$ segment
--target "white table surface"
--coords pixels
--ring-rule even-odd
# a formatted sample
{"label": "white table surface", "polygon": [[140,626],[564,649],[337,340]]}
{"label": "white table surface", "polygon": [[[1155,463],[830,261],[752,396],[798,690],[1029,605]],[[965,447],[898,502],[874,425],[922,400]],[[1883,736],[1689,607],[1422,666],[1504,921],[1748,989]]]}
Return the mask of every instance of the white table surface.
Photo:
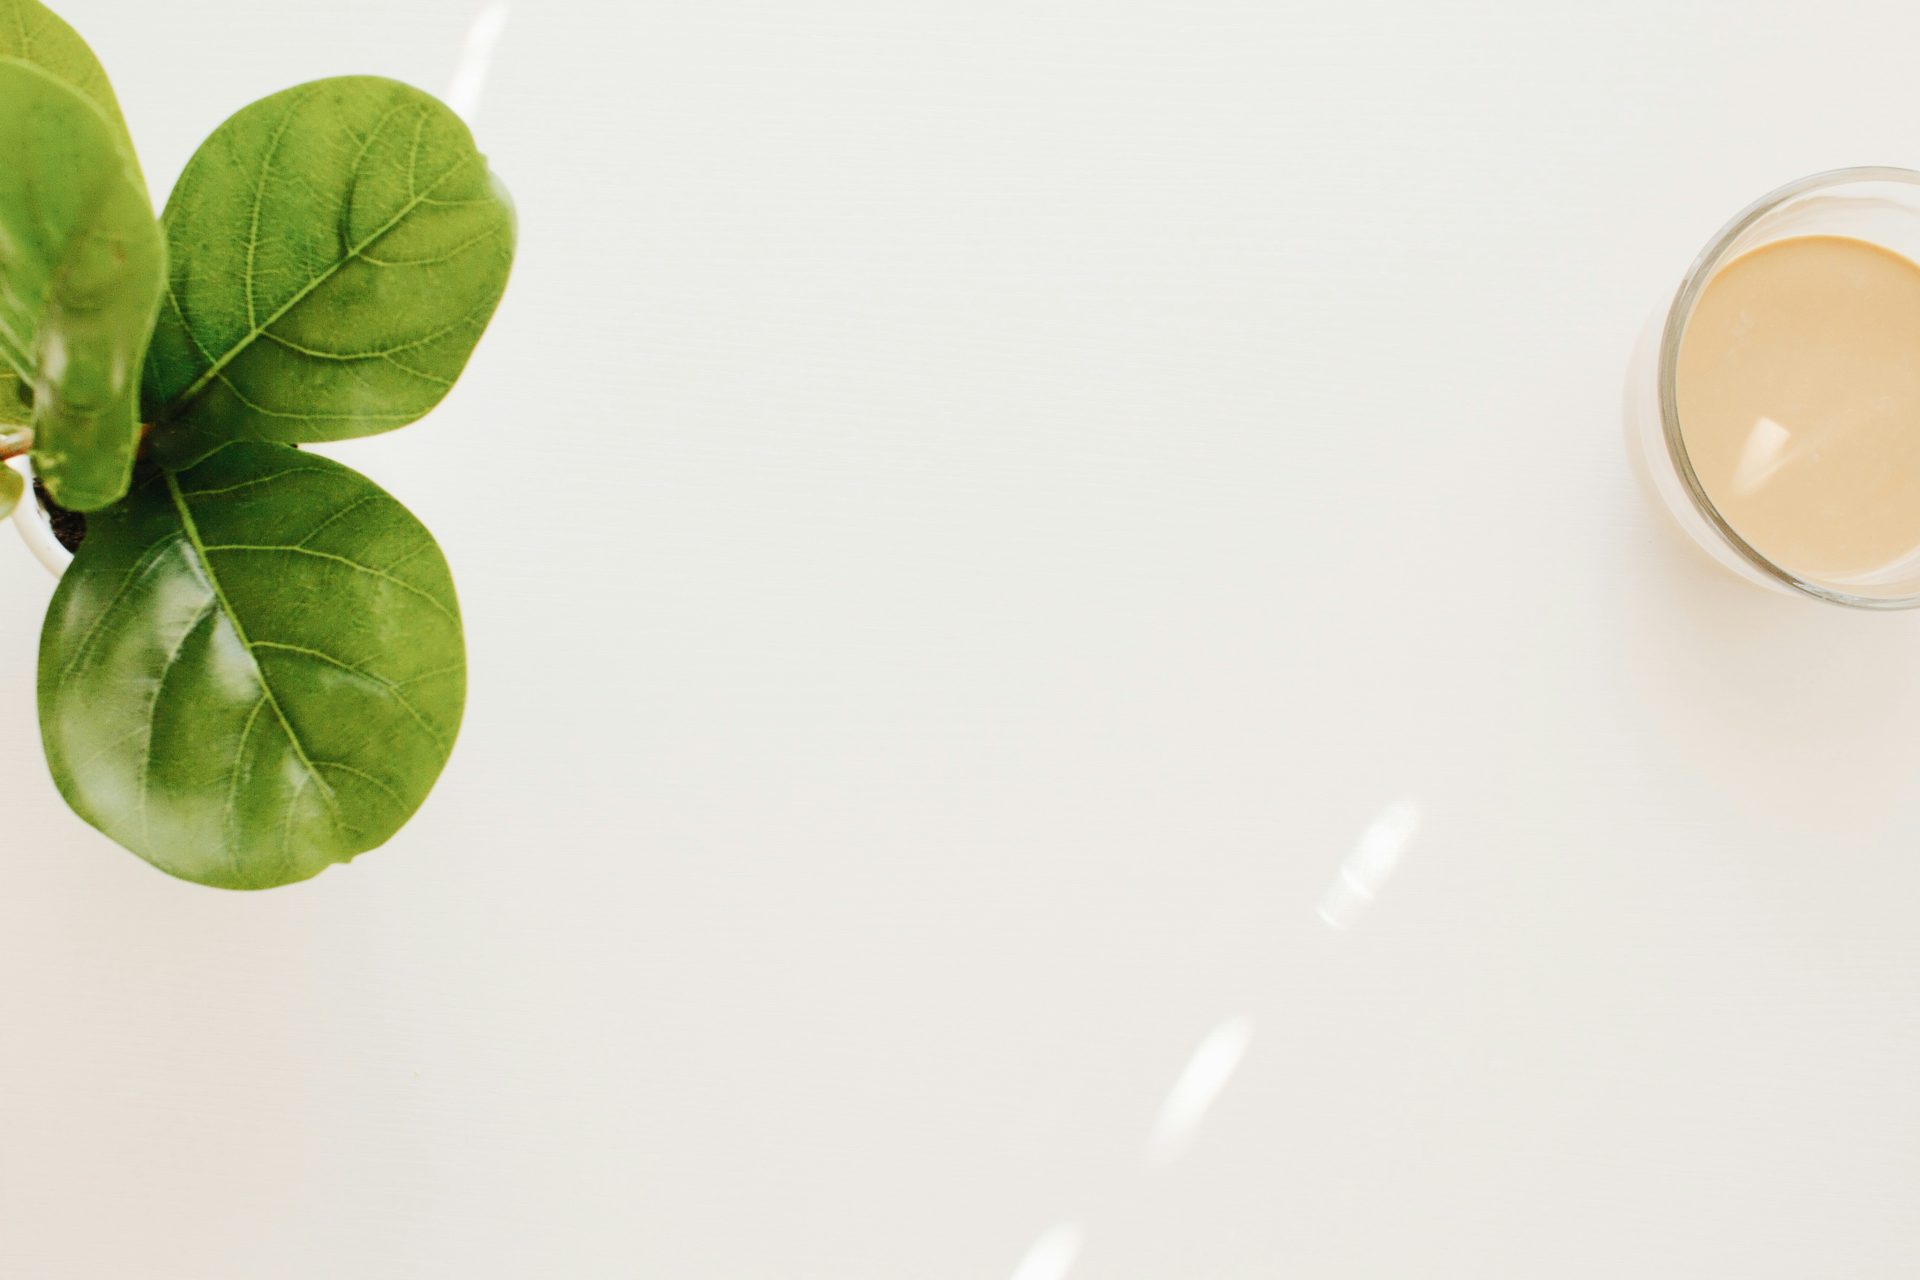
{"label": "white table surface", "polygon": [[[1920,616],[1866,616],[1770,596],[1711,570],[1641,500],[1619,441],[1620,376],[1638,327],[1722,218],[1775,183],[1834,164],[1920,162],[1920,9],[1910,4],[1276,4],[1268,0],[774,0],[656,5],[520,0],[493,62],[476,128],[522,213],[519,269],[499,317],[454,396],[417,428],[333,449],[405,499],[442,538],[463,592],[474,686],[460,749],[424,812],[387,848],[299,888],[235,896],[167,880],[71,817],[46,779],[32,718],[32,655],[49,583],[11,534],[0,545],[0,1275],[12,1280],[1256,1278],[1911,1277],[1920,1261]],[[115,78],[157,191],[225,113],[296,80],[371,70],[446,89],[478,0],[66,0]]]}

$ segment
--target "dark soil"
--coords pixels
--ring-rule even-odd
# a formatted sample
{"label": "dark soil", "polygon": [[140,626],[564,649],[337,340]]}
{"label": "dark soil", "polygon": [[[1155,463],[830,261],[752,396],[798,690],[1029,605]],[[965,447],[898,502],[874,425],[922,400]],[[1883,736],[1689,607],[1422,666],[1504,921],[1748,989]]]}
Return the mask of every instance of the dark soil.
{"label": "dark soil", "polygon": [[44,486],[36,479],[34,485],[35,494],[43,510],[47,513],[52,531],[57,540],[70,552],[77,552],[85,537],[87,521],[85,516],[59,506],[52,500]]}

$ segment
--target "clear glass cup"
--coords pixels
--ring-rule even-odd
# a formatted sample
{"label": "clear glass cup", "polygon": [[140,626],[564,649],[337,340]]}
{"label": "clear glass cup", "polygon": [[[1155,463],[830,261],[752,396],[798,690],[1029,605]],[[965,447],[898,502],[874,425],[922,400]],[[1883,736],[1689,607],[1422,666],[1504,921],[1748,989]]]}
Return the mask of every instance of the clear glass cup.
{"label": "clear glass cup", "polygon": [[1774,562],[1743,539],[1716,508],[1694,471],[1681,430],[1676,375],[1682,339],[1701,292],[1727,262],[1761,245],[1794,236],[1837,235],[1868,241],[1920,263],[1920,172],[1894,167],[1855,167],[1815,174],[1772,191],[1738,214],[1704,248],[1685,275],[1669,307],[1653,317],[1639,343],[1629,371],[1626,411],[1629,448],[1641,477],[1676,522],[1711,557],[1740,576],[1763,587],[1854,607],[1885,610],[1920,607],[1920,554],[1866,581],[1820,581],[1804,578]]}

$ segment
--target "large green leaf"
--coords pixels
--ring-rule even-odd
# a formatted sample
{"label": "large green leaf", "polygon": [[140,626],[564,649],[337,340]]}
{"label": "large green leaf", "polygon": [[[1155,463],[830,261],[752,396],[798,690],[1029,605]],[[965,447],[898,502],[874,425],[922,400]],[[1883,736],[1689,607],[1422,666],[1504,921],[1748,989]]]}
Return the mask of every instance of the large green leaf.
{"label": "large green leaf", "polygon": [[43,69],[15,59],[0,58],[0,284],[0,357],[33,388],[34,467],[58,502],[76,511],[96,510],[124,494],[139,438],[139,372],[164,280],[164,247],[147,198],[113,125],[96,104]]}
{"label": "large green leaf", "polygon": [[0,463],[0,521],[12,514],[24,492],[24,481],[20,473]]}
{"label": "large green leaf", "polygon": [[387,79],[351,77],[318,81],[279,93],[245,108],[218,128],[190,161],[163,214],[171,260],[169,287],[147,367],[143,398],[163,459],[178,466],[229,440],[321,441],[373,434],[413,422],[437,404],[459,375],[502,294],[511,264],[515,228],[511,205],[461,121],[431,96]]}
{"label": "large green leaf", "polygon": [[433,538],[399,503],[348,467],[284,446],[251,442],[227,446],[183,473],[144,468],[127,500],[90,520],[87,537],[56,591],[41,642],[38,697],[43,738],[56,784],[77,813],[112,838],[172,875],[224,888],[262,888],[300,880],[385,842],[419,807],[448,757],[464,705],[465,667],[461,626],[451,576]]}
{"label": "large green leaf", "polygon": [[35,0],[0,0],[0,55],[32,63],[71,86],[99,107],[111,124],[138,176],[137,158],[118,103],[103,67],[81,37],[63,20]]}

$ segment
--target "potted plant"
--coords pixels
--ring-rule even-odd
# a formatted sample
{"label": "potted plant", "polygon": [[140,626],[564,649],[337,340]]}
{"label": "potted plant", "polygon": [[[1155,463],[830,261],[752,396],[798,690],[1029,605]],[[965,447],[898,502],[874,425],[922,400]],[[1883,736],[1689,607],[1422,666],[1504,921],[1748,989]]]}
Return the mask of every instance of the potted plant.
{"label": "potted plant", "polygon": [[[431,96],[391,80],[352,76],[300,85],[246,107],[217,128],[191,160],[157,220],[108,78],[80,36],[35,0],[0,0],[0,237],[0,458],[27,458],[48,510],[84,516],[84,533],[55,590],[41,637],[37,683],[40,730],[54,781],[78,816],[164,872],[206,885],[257,889],[298,881],[383,843],[416,812],[450,755],[466,694],[463,632],[451,574],[431,534],[398,502],[356,471],[300,447],[392,430],[432,410],[464,367],[507,283],[516,235],[512,206],[460,119]],[[0,510],[34,502],[20,470],[0,464]]]}

